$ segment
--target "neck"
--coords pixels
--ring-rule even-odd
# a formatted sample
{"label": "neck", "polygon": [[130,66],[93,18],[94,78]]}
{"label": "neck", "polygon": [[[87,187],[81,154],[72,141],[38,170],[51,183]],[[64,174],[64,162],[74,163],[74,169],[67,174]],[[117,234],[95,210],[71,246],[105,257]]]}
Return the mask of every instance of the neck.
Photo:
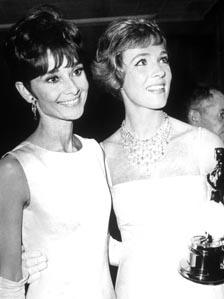
{"label": "neck", "polygon": [[38,126],[36,130],[30,137],[31,141],[45,148],[53,151],[66,152],[70,152],[74,151],[73,130],[73,122],[71,121],[56,120],[46,121],[46,119],[41,118]]}
{"label": "neck", "polygon": [[161,110],[157,110],[143,109],[146,111],[142,111],[142,113],[131,113],[130,111],[126,111],[125,120],[125,125],[127,129],[134,133],[137,137],[141,139],[145,139],[149,138],[155,134],[158,129],[161,125],[164,119],[164,112]]}

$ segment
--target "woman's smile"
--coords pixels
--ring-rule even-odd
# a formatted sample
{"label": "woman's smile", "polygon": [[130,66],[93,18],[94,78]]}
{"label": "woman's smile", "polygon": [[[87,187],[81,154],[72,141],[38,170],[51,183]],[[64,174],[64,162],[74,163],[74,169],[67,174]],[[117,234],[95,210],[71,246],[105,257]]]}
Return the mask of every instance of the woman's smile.
{"label": "woman's smile", "polygon": [[80,99],[80,93],[79,96],[76,97],[68,100],[59,101],[58,104],[68,107],[72,107],[77,105],[78,103],[79,105]]}
{"label": "woman's smile", "polygon": [[149,92],[158,94],[159,93],[164,93],[165,91],[165,84],[160,84],[156,85],[151,85],[146,88],[147,91]]}

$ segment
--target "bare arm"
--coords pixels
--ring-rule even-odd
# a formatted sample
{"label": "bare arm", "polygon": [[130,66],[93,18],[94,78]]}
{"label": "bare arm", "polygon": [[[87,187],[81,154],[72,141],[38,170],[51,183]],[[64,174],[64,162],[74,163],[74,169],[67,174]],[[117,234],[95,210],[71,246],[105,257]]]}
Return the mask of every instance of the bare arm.
{"label": "bare arm", "polygon": [[22,279],[22,265],[21,252],[22,234],[22,230],[23,208],[28,199],[28,188],[24,173],[18,161],[10,157],[7,157],[0,161],[0,276],[9,280],[18,281]]}

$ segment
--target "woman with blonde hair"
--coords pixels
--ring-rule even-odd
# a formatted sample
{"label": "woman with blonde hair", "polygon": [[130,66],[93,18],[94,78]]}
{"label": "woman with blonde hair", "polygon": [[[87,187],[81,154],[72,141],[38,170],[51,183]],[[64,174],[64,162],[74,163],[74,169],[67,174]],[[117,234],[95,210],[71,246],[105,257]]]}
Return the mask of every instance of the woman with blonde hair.
{"label": "woman with blonde hair", "polygon": [[96,58],[93,68],[93,72],[96,79],[114,94],[119,96],[123,102],[125,110],[125,116],[120,128],[103,142],[103,146],[111,180],[111,189],[113,200],[113,204],[122,239],[122,254],[120,260],[116,285],[116,294],[118,299],[158,298],[188,299],[193,298],[224,298],[223,286],[203,286],[187,280],[178,273],[179,262],[187,256],[188,246],[192,237],[207,231],[217,237],[223,237],[224,233],[218,214],[223,212],[223,205],[210,200],[211,187],[207,181],[207,175],[216,167],[215,148],[223,147],[222,141],[215,135],[204,129],[194,127],[171,117],[164,112],[169,93],[172,76],[169,61],[166,39],[156,23],[144,18],[133,17],[116,20],[111,24],[99,39]]}

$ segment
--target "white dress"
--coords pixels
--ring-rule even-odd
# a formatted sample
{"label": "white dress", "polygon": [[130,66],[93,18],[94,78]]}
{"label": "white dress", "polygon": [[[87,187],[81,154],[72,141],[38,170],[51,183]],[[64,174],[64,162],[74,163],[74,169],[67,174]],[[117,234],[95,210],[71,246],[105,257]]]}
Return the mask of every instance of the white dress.
{"label": "white dress", "polygon": [[39,299],[114,299],[115,297],[108,264],[108,225],[111,206],[111,198],[106,179],[102,150],[95,140],[78,137],[82,143],[82,147],[78,152],[70,153],[52,152],[27,142],[21,144],[10,153],[20,162],[26,176],[30,192],[30,204],[24,208],[23,225],[23,244],[26,251],[39,250],[45,253],[48,258],[48,268],[41,273],[41,278],[29,286],[26,298]]}
{"label": "white dress", "polygon": [[[216,237],[224,236],[224,206],[220,203],[210,201],[210,191],[203,168],[203,162],[200,156],[206,136],[206,132],[199,129],[186,136],[185,140],[174,143],[175,151],[169,150],[166,157],[158,167],[158,177],[122,182],[111,186],[114,208],[122,239],[122,251],[116,283],[116,294],[118,299],[200,299],[224,299],[223,285],[210,286],[194,283],[182,277],[178,271],[179,264],[182,259],[188,257],[188,247],[193,236],[204,234],[206,231]],[[210,154],[214,156],[214,151]]]}

